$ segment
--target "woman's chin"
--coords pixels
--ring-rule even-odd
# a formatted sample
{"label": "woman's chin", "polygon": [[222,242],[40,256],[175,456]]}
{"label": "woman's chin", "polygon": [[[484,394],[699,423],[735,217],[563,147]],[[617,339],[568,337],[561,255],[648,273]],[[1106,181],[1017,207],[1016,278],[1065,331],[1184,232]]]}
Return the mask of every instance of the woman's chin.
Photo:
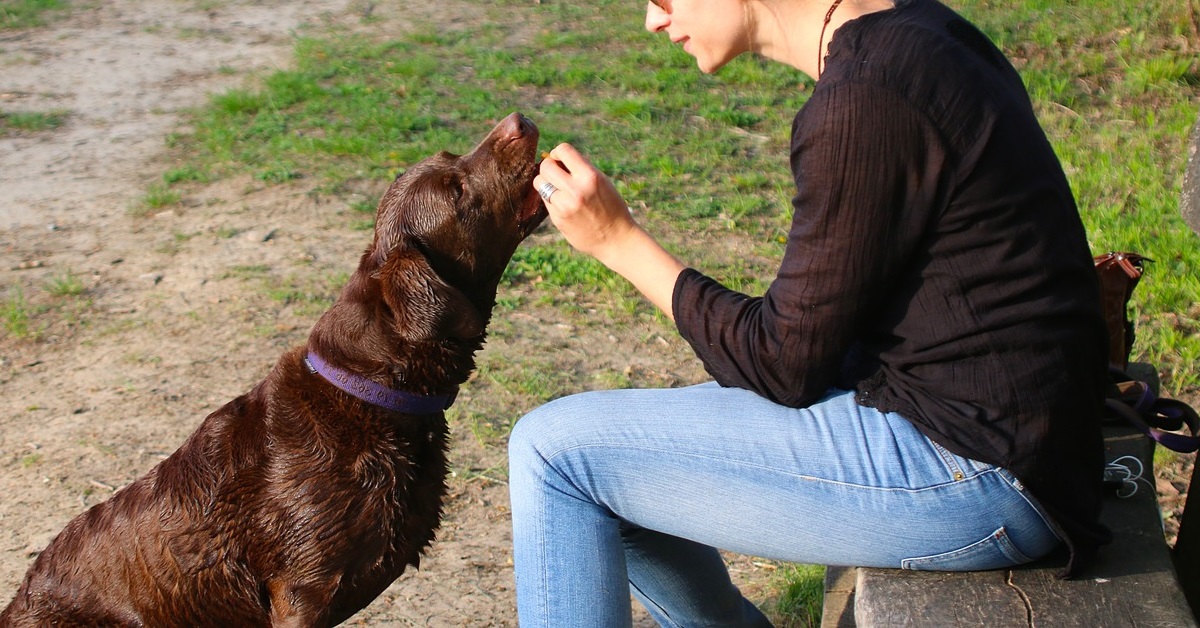
{"label": "woman's chin", "polygon": [[719,58],[708,55],[703,55],[691,53],[695,60],[698,68],[702,73],[708,74],[712,74],[716,72],[726,65],[732,59],[727,57],[721,57]]}

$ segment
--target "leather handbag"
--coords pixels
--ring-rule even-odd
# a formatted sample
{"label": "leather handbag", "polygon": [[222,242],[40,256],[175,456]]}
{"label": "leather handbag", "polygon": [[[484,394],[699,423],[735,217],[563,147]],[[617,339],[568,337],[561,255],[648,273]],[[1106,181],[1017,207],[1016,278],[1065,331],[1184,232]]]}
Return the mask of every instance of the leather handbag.
{"label": "leather handbag", "polygon": [[1123,371],[1128,367],[1128,360],[1134,341],[1134,326],[1128,315],[1128,305],[1134,290],[1143,274],[1145,261],[1153,261],[1136,253],[1124,252],[1110,252],[1093,258],[1100,282],[1102,308],[1109,335],[1109,363],[1110,367]]}
{"label": "leather handbag", "polygon": [[[1134,291],[1144,272],[1144,263],[1151,260],[1135,253],[1125,252],[1112,252],[1093,257],[1100,282],[1103,312],[1109,335],[1109,361],[1111,385],[1105,400],[1106,420],[1128,422],[1160,444],[1175,451],[1188,453],[1200,450],[1200,417],[1193,408],[1181,401],[1159,397],[1148,383],[1135,379],[1126,373],[1134,339],[1134,325],[1128,314],[1128,305]],[[1189,434],[1179,433],[1186,429]]]}

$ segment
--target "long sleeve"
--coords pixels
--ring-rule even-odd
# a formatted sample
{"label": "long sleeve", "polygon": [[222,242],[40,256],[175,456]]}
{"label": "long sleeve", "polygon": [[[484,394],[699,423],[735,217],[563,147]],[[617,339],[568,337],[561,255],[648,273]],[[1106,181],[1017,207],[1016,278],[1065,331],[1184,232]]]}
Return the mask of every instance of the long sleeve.
{"label": "long sleeve", "polygon": [[880,309],[880,304],[900,297],[897,272],[910,265],[931,220],[944,201],[947,152],[927,120],[894,92],[864,83],[848,82],[817,93],[794,120],[791,161],[797,187],[787,248],[777,275],[764,295],[752,298],[729,290],[693,269],[685,272],[677,282],[672,303],[679,328],[715,380],[724,385],[746,388],[785,405],[802,406],[817,400],[836,381],[851,344],[863,340],[865,316]]}

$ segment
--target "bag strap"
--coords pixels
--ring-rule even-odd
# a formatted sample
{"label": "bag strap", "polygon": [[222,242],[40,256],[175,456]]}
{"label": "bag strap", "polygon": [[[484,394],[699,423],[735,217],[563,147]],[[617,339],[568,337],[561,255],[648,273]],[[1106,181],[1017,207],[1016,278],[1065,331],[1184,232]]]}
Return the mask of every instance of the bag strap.
{"label": "bag strap", "polygon": [[[1114,382],[1114,390],[1105,399],[1105,406],[1110,416],[1125,420],[1136,427],[1152,439],[1168,448],[1181,453],[1191,453],[1200,449],[1200,417],[1194,409],[1182,401],[1158,397],[1146,382],[1131,379],[1122,372],[1114,372],[1114,378],[1124,378]],[[1191,435],[1178,433],[1186,427]]]}

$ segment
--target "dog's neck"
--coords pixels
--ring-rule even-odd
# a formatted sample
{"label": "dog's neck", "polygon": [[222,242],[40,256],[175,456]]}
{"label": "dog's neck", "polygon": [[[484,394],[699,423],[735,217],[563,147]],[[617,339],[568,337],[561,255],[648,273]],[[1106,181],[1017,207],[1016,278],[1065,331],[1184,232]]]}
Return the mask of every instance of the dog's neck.
{"label": "dog's neck", "polygon": [[363,304],[339,301],[317,323],[311,331],[306,348],[340,370],[390,389],[426,396],[453,396],[475,368],[474,354],[483,346],[486,334],[468,338],[412,339],[398,336],[377,312],[362,312]]}
{"label": "dog's neck", "polygon": [[389,388],[363,377],[338,368],[325,360],[316,351],[308,350],[305,355],[304,361],[310,372],[321,377],[339,389],[365,402],[388,410],[410,414],[436,414],[449,408],[457,395],[457,390],[449,395],[422,395]]}

